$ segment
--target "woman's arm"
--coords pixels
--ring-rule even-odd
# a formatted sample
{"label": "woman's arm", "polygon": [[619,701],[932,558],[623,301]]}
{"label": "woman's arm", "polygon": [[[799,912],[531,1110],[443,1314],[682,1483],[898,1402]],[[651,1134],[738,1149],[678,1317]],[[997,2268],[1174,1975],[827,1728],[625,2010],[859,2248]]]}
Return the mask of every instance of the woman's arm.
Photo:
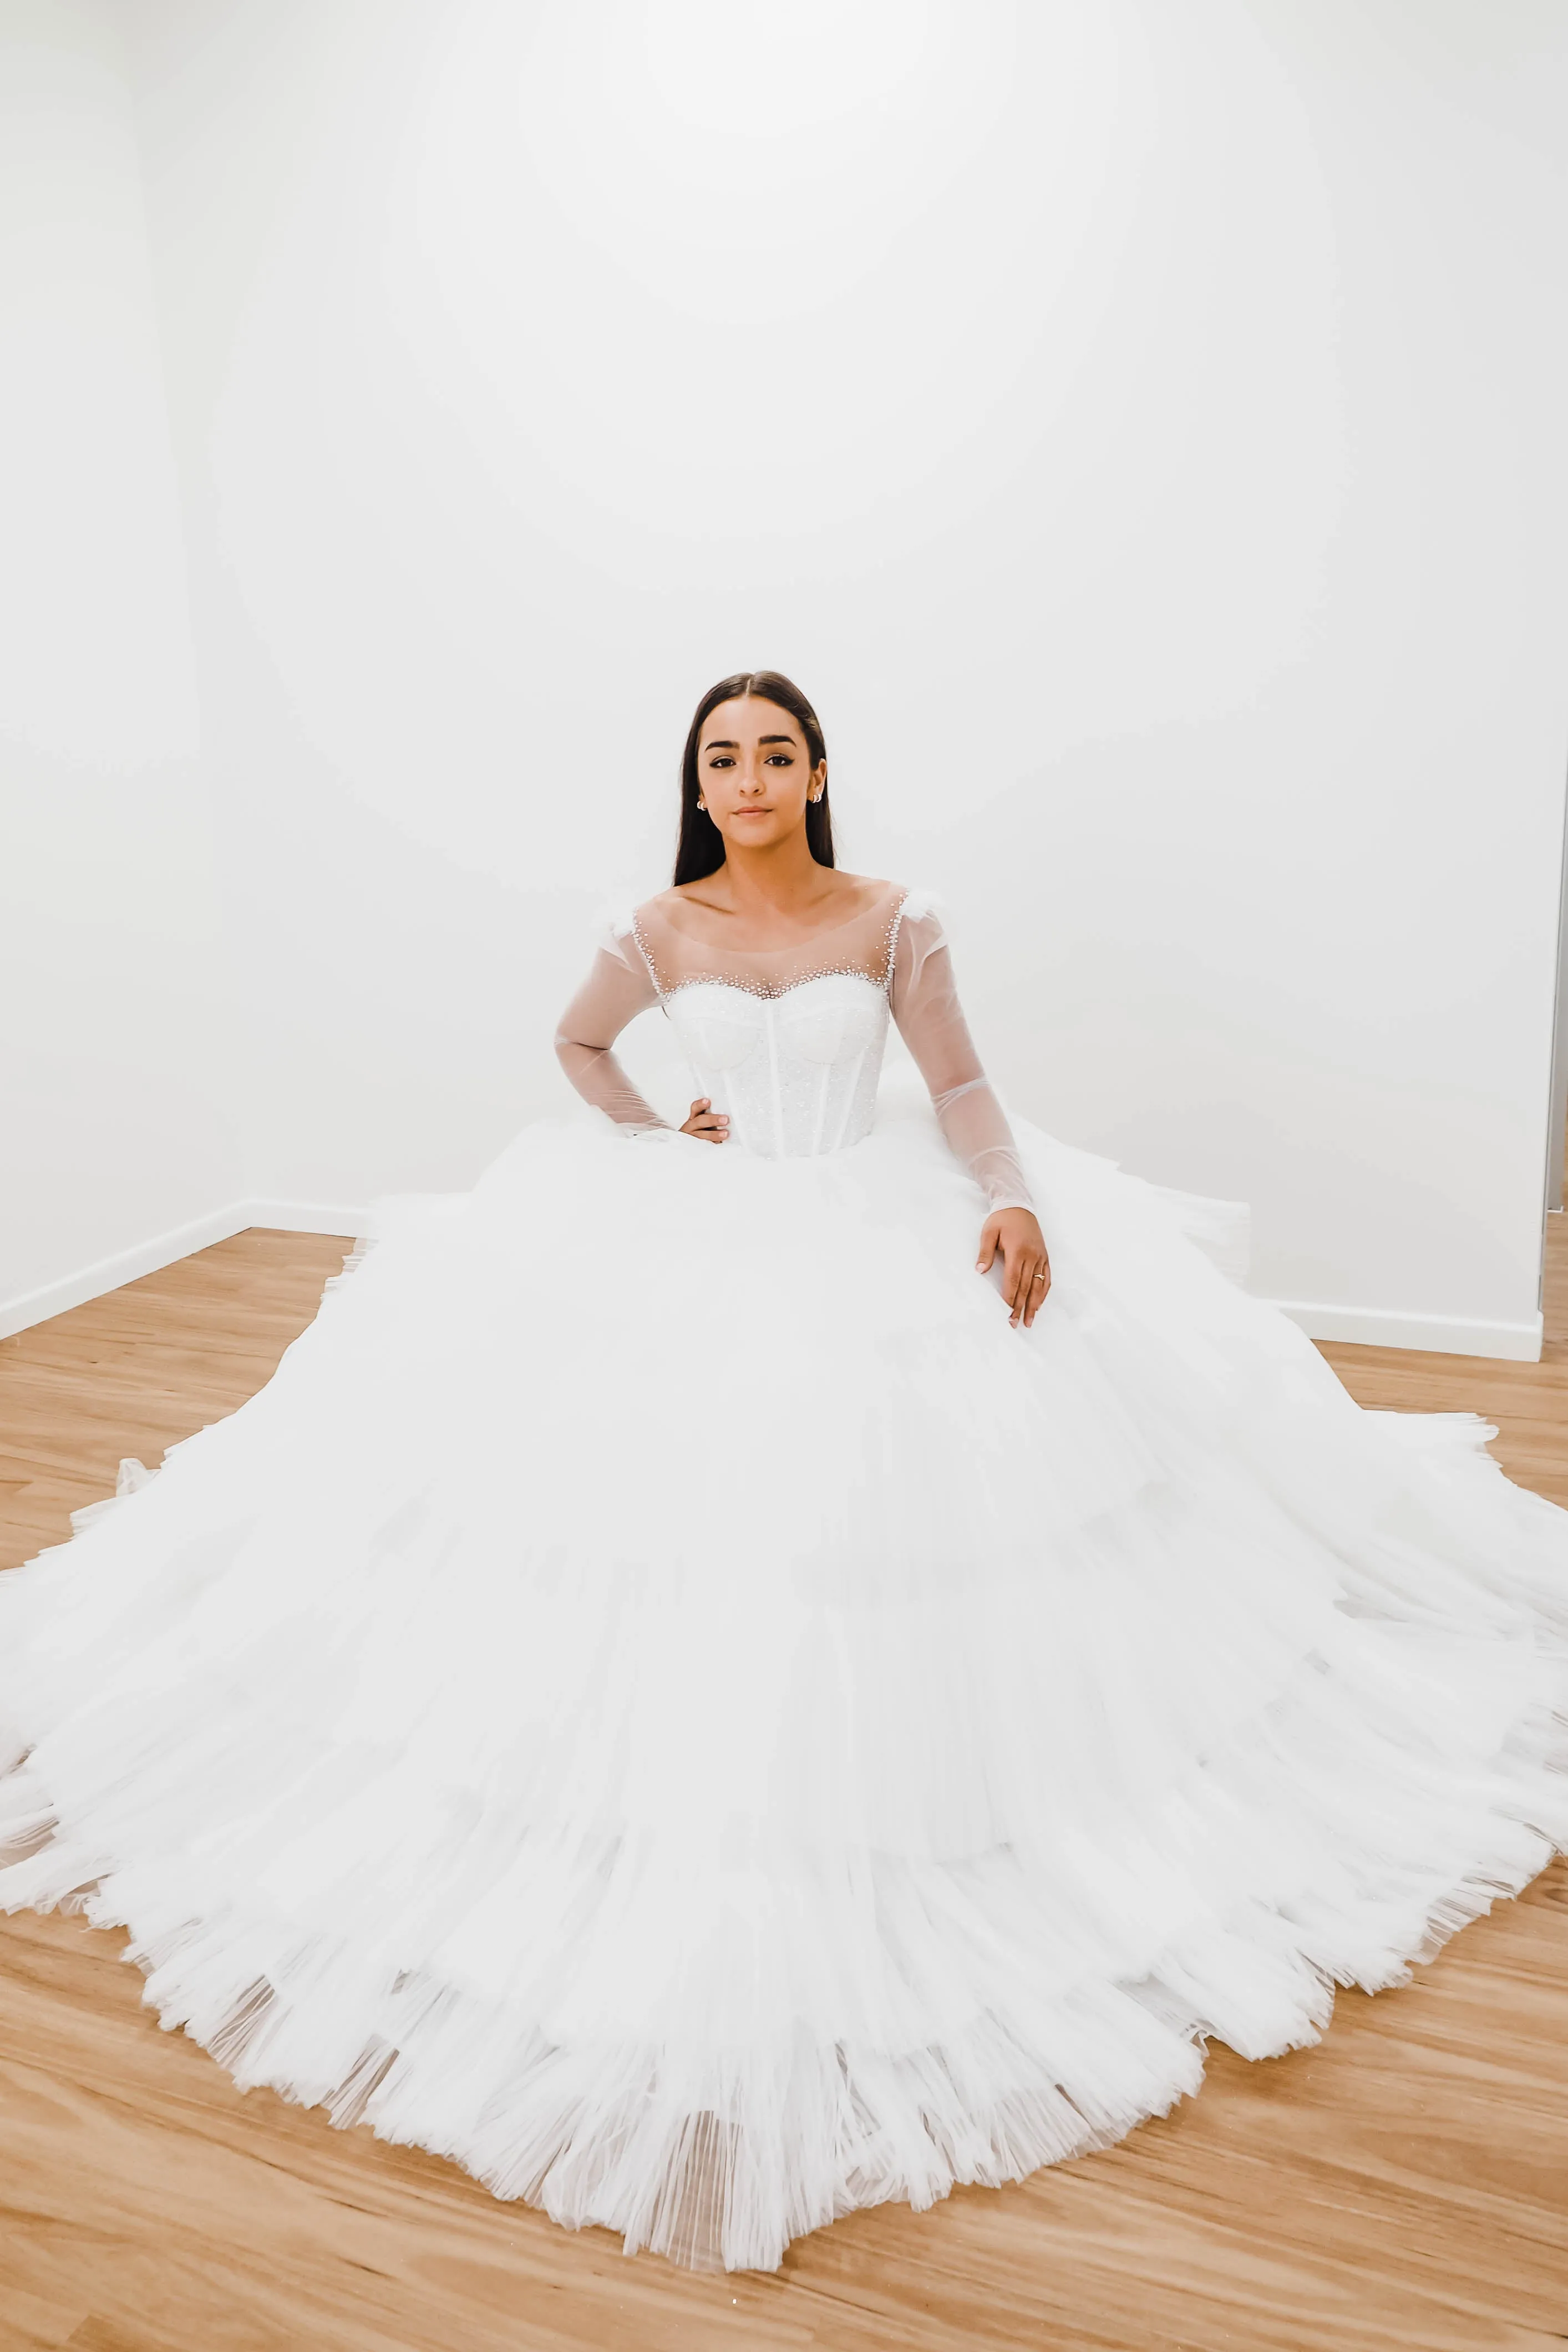
{"label": "woman's arm", "polygon": [[615,1040],[636,1014],[657,1003],[657,991],[635,942],[611,933],[601,942],[589,975],[563,1013],[554,1043],[559,1060],[577,1092],[620,1125],[633,1129],[662,1129],[665,1124],[631,1083],[611,1049]]}
{"label": "woman's arm", "polygon": [[1049,1261],[1014,1137],[977,1055],[957,996],[949,950],[938,919],[931,912],[905,912],[900,926],[889,992],[894,1017],[927,1086],[945,1138],[985,1193],[990,1211],[982,1232],[978,1265],[988,1270],[999,1250],[1004,1265],[1003,1292],[1014,1323],[1030,1324],[1050,1286]]}

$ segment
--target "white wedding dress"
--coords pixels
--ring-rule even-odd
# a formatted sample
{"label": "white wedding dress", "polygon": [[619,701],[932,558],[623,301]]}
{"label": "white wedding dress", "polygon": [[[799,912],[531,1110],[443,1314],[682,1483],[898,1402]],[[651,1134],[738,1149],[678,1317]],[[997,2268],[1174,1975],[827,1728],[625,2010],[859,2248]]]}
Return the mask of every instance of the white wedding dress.
{"label": "white wedding dress", "polygon": [[[1362,1412],[1293,1326],[1245,1296],[1211,1261],[1226,1220],[1004,1118],[968,1045],[936,916],[893,889],[807,954],[737,955],[669,893],[608,938],[562,1031],[562,1059],[597,1111],[529,1127],[465,1196],[385,1204],[375,1242],[256,1397],[0,1589],[0,1904],[81,1903],[93,1921],[127,1925],[151,2000],[235,2074],[457,2159],[494,2190],[689,2262],[775,2267],[789,2240],[857,2206],[1007,2180],[1118,2137],[1197,2085],[1205,2035],[1258,2059],[1318,2036],[1338,1983],[1383,1988],[1568,1843],[1568,1515],[1504,1481],[1474,1419]],[[722,1149],[660,1129],[607,1050],[627,1018],[658,1001],[734,1137]],[[987,1202],[1034,1202],[1053,1255],[1054,1290],[1031,1332],[1015,1330],[974,1255]],[[877,1083],[890,1004],[937,1106]]]}

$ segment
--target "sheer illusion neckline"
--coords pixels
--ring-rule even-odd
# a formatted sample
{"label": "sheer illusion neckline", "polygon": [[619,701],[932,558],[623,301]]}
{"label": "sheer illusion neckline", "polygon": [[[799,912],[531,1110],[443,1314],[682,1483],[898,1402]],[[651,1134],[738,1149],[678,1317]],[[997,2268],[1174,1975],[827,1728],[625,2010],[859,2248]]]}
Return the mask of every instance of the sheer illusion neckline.
{"label": "sheer illusion neckline", "polygon": [[[634,910],[631,925],[633,940],[661,1000],[694,985],[716,985],[766,999],[778,998],[819,979],[840,977],[862,979],[886,994],[890,989],[901,922],[910,893],[906,887],[894,886],[890,897],[806,937],[779,947],[722,946],[695,939],[650,905]],[[860,954],[821,954],[825,945],[858,929],[866,937]],[[679,954],[661,956],[654,929],[664,928]],[[756,964],[777,966],[780,960],[794,960],[784,976],[751,969]]]}

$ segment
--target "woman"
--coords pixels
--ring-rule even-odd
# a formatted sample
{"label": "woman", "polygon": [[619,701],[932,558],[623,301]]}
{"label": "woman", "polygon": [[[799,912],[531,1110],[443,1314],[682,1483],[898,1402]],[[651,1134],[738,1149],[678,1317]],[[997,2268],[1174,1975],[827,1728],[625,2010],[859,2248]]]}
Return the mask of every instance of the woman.
{"label": "woman", "polygon": [[[606,1119],[529,1128],[465,1197],[386,1208],[376,1245],[249,1406],[177,1448],[156,1481],[97,1512],[71,1547],[0,1581],[0,1721],[10,1733],[8,1906],[81,1899],[94,1921],[126,1923],[152,2000],[235,2074],[457,2158],[494,2189],[689,2262],[776,2267],[789,2239],[859,2205],[1007,2179],[1116,2137],[1197,2085],[1205,2035],[1261,2058],[1319,2035],[1339,1981],[1383,1988],[1568,1840],[1555,1719],[1568,1692],[1568,1517],[1501,1479],[1471,1418],[1363,1414],[1293,1327],[1231,1286],[1188,1235],[1212,1215],[1006,1120],[973,1053],[937,919],[916,896],[833,866],[822,731],[798,688],[766,672],[728,678],[703,698],[688,740],[675,887],[614,925],[560,1031],[566,1069]],[[657,1003],[674,1024],[700,1088],[679,1131],[663,1127],[610,1051],[627,1020]],[[876,1084],[890,1011],[936,1105]]]}

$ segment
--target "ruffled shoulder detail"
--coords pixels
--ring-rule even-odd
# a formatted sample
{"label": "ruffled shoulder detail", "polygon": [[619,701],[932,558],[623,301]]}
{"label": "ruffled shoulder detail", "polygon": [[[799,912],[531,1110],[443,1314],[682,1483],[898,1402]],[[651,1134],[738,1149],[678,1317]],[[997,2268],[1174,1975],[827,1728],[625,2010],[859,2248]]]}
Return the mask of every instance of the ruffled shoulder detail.
{"label": "ruffled shoulder detail", "polygon": [[886,979],[892,1003],[895,987],[904,994],[915,984],[928,957],[947,944],[938,913],[939,902],[935,892],[918,886],[906,886],[897,903],[887,935]]}
{"label": "ruffled shoulder detail", "polygon": [[915,885],[906,886],[901,910],[901,919],[908,920],[917,919],[925,916],[941,917],[942,903],[936,891]]}

